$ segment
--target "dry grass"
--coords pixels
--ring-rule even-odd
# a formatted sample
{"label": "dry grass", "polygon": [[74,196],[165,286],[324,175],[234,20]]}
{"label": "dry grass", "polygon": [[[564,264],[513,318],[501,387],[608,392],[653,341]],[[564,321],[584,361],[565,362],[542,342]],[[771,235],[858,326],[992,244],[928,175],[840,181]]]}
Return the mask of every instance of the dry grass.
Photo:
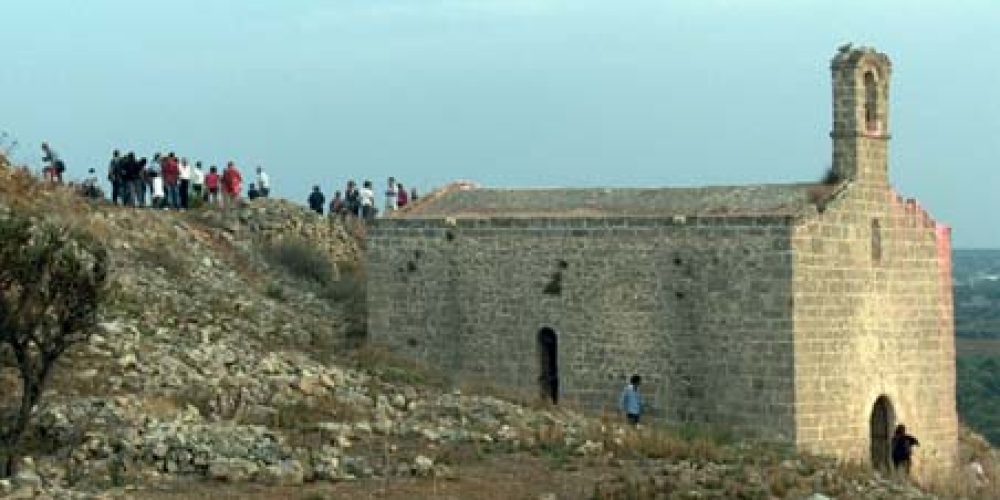
{"label": "dry grass", "polygon": [[442,389],[450,387],[449,378],[441,372],[428,367],[422,363],[398,356],[387,349],[380,346],[365,345],[353,351],[348,358],[354,367],[376,377],[381,381],[392,384],[417,385]]}
{"label": "dry grass", "polygon": [[457,383],[457,387],[465,394],[492,397],[511,402],[535,410],[550,410],[554,409],[569,410],[579,409],[574,401],[561,401],[558,407],[554,405],[548,400],[543,398],[538,390],[528,390],[497,385],[492,379],[472,376],[465,376]]}
{"label": "dry grass", "polygon": [[629,458],[662,459],[673,461],[686,460],[721,462],[733,460],[735,456],[734,450],[720,440],[717,434],[707,431],[697,431],[672,429],[660,426],[620,427],[609,424],[610,416],[605,414],[597,434],[590,434],[594,440],[602,443],[605,450],[612,451],[616,456]]}
{"label": "dry grass", "polygon": [[190,266],[188,262],[179,256],[171,249],[173,245],[167,243],[159,240],[155,240],[150,244],[136,249],[140,260],[156,268],[162,269],[171,276],[184,277],[190,272]]}
{"label": "dry grass", "polygon": [[345,403],[331,396],[324,396],[320,397],[312,397],[288,404],[276,405],[277,412],[274,416],[273,421],[263,423],[269,426],[281,429],[297,431],[307,431],[313,429],[316,423],[335,421],[340,422],[352,422],[370,419],[370,412],[360,408]]}
{"label": "dry grass", "polygon": [[[959,440],[960,446],[959,469],[941,477],[931,478],[927,485],[929,490],[943,498],[965,498],[971,500],[994,500],[1000,498],[1000,452],[994,448],[982,437],[964,428],[960,432]],[[972,471],[973,464],[977,464],[982,467],[982,477]]]}
{"label": "dry grass", "polygon": [[335,282],[334,268],[327,255],[315,245],[307,241],[299,239],[284,239],[265,244],[262,249],[263,255],[269,264],[286,272],[293,278],[307,282],[322,288],[328,287]]}

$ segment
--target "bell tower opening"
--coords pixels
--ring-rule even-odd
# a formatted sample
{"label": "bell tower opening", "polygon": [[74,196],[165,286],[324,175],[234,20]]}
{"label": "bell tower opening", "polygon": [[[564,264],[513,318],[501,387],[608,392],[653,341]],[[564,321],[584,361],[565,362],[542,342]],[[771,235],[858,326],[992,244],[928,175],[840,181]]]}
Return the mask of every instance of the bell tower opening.
{"label": "bell tower opening", "polygon": [[866,71],[864,77],[864,105],[865,127],[866,132],[872,134],[876,134],[881,132],[878,116],[878,92],[875,74],[873,71]]}

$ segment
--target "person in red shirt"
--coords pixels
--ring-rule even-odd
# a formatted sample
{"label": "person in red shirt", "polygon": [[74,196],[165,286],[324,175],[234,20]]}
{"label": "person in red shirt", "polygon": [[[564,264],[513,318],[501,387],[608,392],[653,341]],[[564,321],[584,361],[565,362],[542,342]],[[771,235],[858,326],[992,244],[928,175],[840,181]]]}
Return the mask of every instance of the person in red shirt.
{"label": "person in red shirt", "polygon": [[234,162],[230,161],[223,173],[221,181],[224,201],[224,205],[235,206],[238,199],[239,199],[242,187],[242,177]]}
{"label": "person in red shirt", "polygon": [[205,200],[217,205],[219,202],[219,196],[220,178],[216,166],[211,166],[208,174],[206,175],[204,180],[206,189]]}
{"label": "person in red shirt", "polygon": [[180,208],[179,180],[180,172],[179,163],[177,158],[172,151],[162,162],[161,173],[163,180],[165,191],[166,203],[168,207],[176,209]]}

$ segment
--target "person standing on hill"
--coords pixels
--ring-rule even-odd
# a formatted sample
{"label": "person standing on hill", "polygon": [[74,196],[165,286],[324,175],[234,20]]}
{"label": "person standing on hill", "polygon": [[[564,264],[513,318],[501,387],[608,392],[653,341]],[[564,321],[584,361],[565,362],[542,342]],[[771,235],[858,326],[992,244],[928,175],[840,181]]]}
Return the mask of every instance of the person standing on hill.
{"label": "person standing on hill", "polygon": [[204,200],[217,205],[220,203],[219,198],[220,178],[217,169],[214,165],[210,167],[209,172],[205,177],[206,196]]}
{"label": "person standing on hill", "polygon": [[258,193],[261,198],[268,198],[270,189],[270,182],[268,174],[265,172],[261,166],[258,166],[256,170],[257,175],[256,178],[256,185]]}
{"label": "person standing on hill", "polygon": [[358,189],[354,180],[348,180],[345,190],[345,205],[347,213],[360,218],[360,202]]}
{"label": "person standing on hill", "polygon": [[329,210],[329,214],[332,216],[340,216],[342,219],[346,212],[345,203],[341,191],[335,191],[334,196],[330,203]]}
{"label": "person standing on hill", "polygon": [[315,184],[311,193],[308,198],[308,204],[311,209],[319,215],[323,215],[325,203],[325,197],[321,191],[319,186]]}
{"label": "person standing on hill", "polygon": [[919,445],[918,439],[906,433],[906,426],[900,423],[896,428],[891,443],[892,458],[895,470],[899,471],[908,476],[910,472],[912,453],[912,448]]}
{"label": "person standing on hill", "polygon": [[397,199],[397,183],[394,177],[390,176],[387,183],[387,188],[385,194],[385,202],[384,211],[385,215],[389,215],[396,207]]}
{"label": "person standing on hill", "polygon": [[176,209],[180,207],[179,192],[179,184],[180,169],[178,160],[172,151],[166,158],[162,160],[161,175],[164,183],[166,196],[166,203],[167,207]]}
{"label": "person standing on hill", "polygon": [[230,206],[235,207],[240,196],[242,187],[242,176],[233,161],[229,161],[223,173],[221,181],[224,201],[225,200],[224,206]]}
{"label": "person standing on hill", "polygon": [[107,179],[111,185],[111,196],[113,204],[124,204],[125,196],[124,197],[123,181],[121,169],[121,152],[117,149],[113,151],[112,158],[109,163]]}
{"label": "person standing on hill", "polygon": [[191,196],[196,200],[200,202],[203,200],[204,192],[204,186],[205,174],[202,168],[202,162],[198,161],[192,170],[191,175]]}
{"label": "person standing on hill", "polygon": [[50,182],[61,184],[63,179],[63,175],[66,169],[65,164],[47,142],[43,142],[41,146],[43,153],[42,161],[46,164],[43,168],[43,177]]}
{"label": "person standing on hill", "polygon": [[144,156],[138,160],[138,181],[135,183],[137,191],[137,202],[139,207],[146,207],[146,199],[147,187],[149,187],[148,160]]}
{"label": "person standing on hill", "polygon": [[179,168],[179,208],[185,210],[189,208],[189,200],[192,170],[186,157],[180,161]]}
{"label": "person standing on hill", "polygon": [[164,185],[163,180],[157,171],[150,171],[151,193],[151,208],[156,209],[163,207],[164,203]]}
{"label": "person standing on hill", "polygon": [[643,404],[641,395],[639,391],[639,387],[641,383],[641,377],[635,373],[630,379],[629,383],[623,390],[620,400],[620,408],[625,413],[628,423],[634,426],[638,425],[642,411]]}
{"label": "person standing on hill", "polygon": [[375,193],[373,187],[373,183],[369,180],[365,180],[362,185],[362,187],[359,191],[359,197],[361,206],[362,218],[367,221],[373,220],[376,216],[375,197]]}
{"label": "person standing on hill", "polygon": [[135,156],[134,152],[129,152],[122,160],[121,165],[125,194],[125,205],[133,207],[139,206],[139,200],[142,176],[142,167]]}

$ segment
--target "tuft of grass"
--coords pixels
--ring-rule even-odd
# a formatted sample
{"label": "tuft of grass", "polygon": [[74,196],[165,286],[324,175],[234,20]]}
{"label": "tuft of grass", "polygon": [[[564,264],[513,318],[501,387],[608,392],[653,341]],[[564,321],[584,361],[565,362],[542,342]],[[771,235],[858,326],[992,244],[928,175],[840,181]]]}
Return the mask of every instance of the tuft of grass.
{"label": "tuft of grass", "polygon": [[335,268],[327,255],[316,246],[303,239],[285,239],[266,244],[263,249],[263,255],[268,263],[283,270],[296,279],[311,283],[322,288],[328,287],[335,283]]}

